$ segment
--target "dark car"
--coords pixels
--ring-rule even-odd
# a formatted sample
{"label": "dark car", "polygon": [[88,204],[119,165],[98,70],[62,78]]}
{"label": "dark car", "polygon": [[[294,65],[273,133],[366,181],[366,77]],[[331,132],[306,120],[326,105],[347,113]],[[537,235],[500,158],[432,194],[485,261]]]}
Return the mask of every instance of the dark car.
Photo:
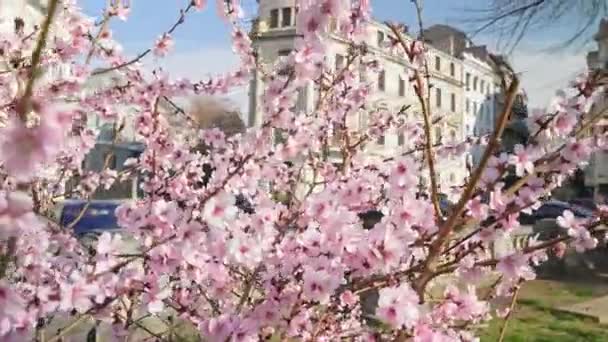
{"label": "dark car", "polygon": [[579,199],[574,199],[570,201],[571,204],[593,211],[597,210],[597,205],[595,201],[591,198],[577,198]]}
{"label": "dark car", "polygon": [[556,219],[560,216],[562,216],[564,211],[569,210],[573,213],[575,217],[582,218],[588,218],[592,216],[592,211],[580,206],[558,201],[552,200],[543,203],[540,207],[531,214],[521,213],[519,219],[521,224],[530,225],[534,224],[538,221],[548,219]]}

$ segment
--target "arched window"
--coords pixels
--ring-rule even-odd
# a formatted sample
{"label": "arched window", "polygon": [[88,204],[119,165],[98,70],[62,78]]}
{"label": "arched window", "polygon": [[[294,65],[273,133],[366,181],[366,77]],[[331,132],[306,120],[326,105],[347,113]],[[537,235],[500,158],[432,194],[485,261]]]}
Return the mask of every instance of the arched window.
{"label": "arched window", "polygon": [[385,77],[386,79],[385,71],[383,70],[379,72],[378,77],[378,88],[380,91],[384,91],[385,89]]}
{"label": "arched window", "polygon": [[282,8],[282,15],[281,26],[283,27],[287,27],[292,26],[292,8],[288,7],[284,7],[286,8]]}
{"label": "arched window", "polygon": [[450,64],[450,76],[455,77],[455,65],[452,61]]}

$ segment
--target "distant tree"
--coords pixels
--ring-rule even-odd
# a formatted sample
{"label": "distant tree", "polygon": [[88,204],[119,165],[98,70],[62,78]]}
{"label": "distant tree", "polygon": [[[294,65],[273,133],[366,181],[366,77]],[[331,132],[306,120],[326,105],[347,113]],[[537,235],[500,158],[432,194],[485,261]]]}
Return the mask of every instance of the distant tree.
{"label": "distant tree", "polygon": [[608,14],[608,1],[602,0],[490,0],[483,8],[471,9],[472,14],[470,18],[474,25],[474,34],[489,31],[496,33],[501,39],[501,44],[504,49],[512,49],[517,46],[525,34],[536,28],[545,30],[560,27],[570,27],[569,37],[559,46],[567,46],[588,38],[592,33],[596,24],[600,19]]}

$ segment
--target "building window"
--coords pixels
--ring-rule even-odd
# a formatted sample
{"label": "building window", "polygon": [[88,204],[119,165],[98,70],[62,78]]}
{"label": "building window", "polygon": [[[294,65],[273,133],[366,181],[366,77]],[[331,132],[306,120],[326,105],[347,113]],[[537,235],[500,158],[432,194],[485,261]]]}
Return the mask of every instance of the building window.
{"label": "building window", "polygon": [[466,113],[470,113],[470,100],[468,99],[466,99],[465,103],[465,107]]}
{"label": "building window", "polygon": [[475,77],[473,79],[473,90],[477,91],[475,90],[477,90],[478,79],[479,78]]}
{"label": "building window", "polygon": [[450,103],[450,108],[452,112],[456,112],[456,94],[454,93],[451,94]]}
{"label": "building window", "polygon": [[456,179],[455,175],[454,173],[450,173],[449,178],[450,183],[455,183]]}
{"label": "building window", "polygon": [[441,108],[442,98],[441,99],[442,94],[441,93],[441,89],[437,88],[436,89],[436,106],[439,108]]}
{"label": "building window", "polygon": [[400,133],[398,136],[398,145],[401,146],[404,144],[405,138],[403,133]]}
{"label": "building window", "polygon": [[380,145],[384,145],[385,143],[385,137],[384,135],[380,135],[377,140],[377,143]]}
{"label": "building window", "polygon": [[451,142],[456,142],[456,137],[457,139],[456,132],[455,130],[451,130],[450,133],[450,138]]}
{"label": "building window", "polygon": [[485,88],[485,81],[483,80],[481,80],[480,85],[480,91],[483,95]]}
{"label": "building window", "polygon": [[344,56],[338,54],[337,53],[335,62],[336,66],[336,71],[341,70],[343,67],[344,69],[344,64],[345,60]]}
{"label": "building window", "polygon": [[442,132],[440,127],[436,127],[435,130],[435,141],[436,143],[440,143],[441,142],[441,138]]}
{"label": "building window", "polygon": [[338,27],[337,20],[335,18],[331,18],[329,28],[330,32],[334,32],[337,31]]}
{"label": "building window", "polygon": [[452,61],[450,64],[450,76],[455,77],[455,65]]}
{"label": "building window", "polygon": [[278,52],[278,56],[282,57],[287,56],[291,53],[292,50],[288,49],[283,49],[285,50],[279,50]]}
{"label": "building window", "polygon": [[381,91],[385,91],[385,71],[383,70],[379,72],[378,77],[378,89]]}
{"label": "building window", "polygon": [[467,90],[470,88],[470,83],[471,75],[470,73],[466,73],[465,80],[465,82]]}
{"label": "building window", "polygon": [[442,70],[441,69],[441,60],[439,56],[435,56],[435,69],[438,71]]}
{"label": "building window", "polygon": [[476,115],[477,115],[477,108],[478,110],[477,105],[477,104],[474,100],[473,103],[473,114]]}
{"label": "building window", "polygon": [[281,26],[283,27],[287,27],[292,26],[292,8],[288,7],[282,9],[282,13]]}
{"label": "building window", "polygon": [[489,96],[490,92],[490,84],[488,83],[486,90],[486,94],[488,94]]}
{"label": "building window", "polygon": [[380,47],[382,47],[385,37],[385,35],[383,31],[378,31],[377,34],[377,45]]}
{"label": "building window", "polygon": [[404,97],[405,95],[405,80],[401,77],[399,77],[399,86],[398,90],[399,92],[399,96]]}
{"label": "building window", "polygon": [[279,23],[279,11],[278,9],[274,9],[270,11],[270,25],[269,23],[270,28],[277,28]]}

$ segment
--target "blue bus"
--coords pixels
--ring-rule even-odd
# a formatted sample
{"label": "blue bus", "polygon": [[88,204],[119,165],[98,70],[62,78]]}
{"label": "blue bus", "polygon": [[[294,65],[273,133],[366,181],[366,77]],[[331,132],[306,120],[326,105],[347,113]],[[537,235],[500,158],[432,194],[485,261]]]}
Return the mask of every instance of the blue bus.
{"label": "blue bus", "polygon": [[[62,227],[72,227],[76,236],[80,237],[91,234],[96,235],[107,231],[112,232],[116,232],[120,230],[115,212],[118,207],[125,201],[123,200],[93,200],[89,202],[85,200],[66,200],[60,208],[58,217],[59,223]],[[80,218],[79,217],[84,209],[84,212]]]}

